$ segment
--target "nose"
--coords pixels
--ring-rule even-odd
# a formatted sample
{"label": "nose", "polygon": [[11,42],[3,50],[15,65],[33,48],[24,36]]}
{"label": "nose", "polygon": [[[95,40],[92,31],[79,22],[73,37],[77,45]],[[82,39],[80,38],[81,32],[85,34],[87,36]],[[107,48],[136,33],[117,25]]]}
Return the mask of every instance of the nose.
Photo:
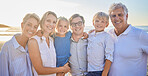
{"label": "nose", "polygon": [[118,20],[120,18],[116,15],[115,19]]}
{"label": "nose", "polygon": [[31,27],[31,30],[34,30],[34,27]]}

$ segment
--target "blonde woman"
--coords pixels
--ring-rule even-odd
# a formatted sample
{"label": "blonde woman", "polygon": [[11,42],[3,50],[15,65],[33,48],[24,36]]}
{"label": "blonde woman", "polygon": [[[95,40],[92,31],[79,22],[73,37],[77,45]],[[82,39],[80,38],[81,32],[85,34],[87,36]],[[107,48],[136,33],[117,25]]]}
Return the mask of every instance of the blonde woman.
{"label": "blonde woman", "polygon": [[50,11],[49,11],[47,12],[46,12],[43,16],[41,20],[40,25],[42,32],[42,36],[37,36],[37,35],[30,39],[28,45],[29,53],[32,63],[34,67],[34,75],[41,75],[52,76],[56,76],[56,73],[64,72],[65,73],[69,71],[70,69],[70,68],[67,63],[62,67],[56,67],[56,54],[53,42],[53,40],[50,36],[51,33],[54,32],[57,19],[57,17],[55,13]]}
{"label": "blonde woman", "polygon": [[30,38],[36,33],[39,23],[40,19],[39,18],[36,14],[32,13],[32,14],[30,13],[28,14],[23,18],[23,22],[21,23],[22,33],[23,34],[15,34],[12,38],[12,39],[8,41],[3,45],[0,55],[0,76],[32,76],[31,62],[29,57],[28,53],[27,49],[28,51],[27,45],[29,38]]}

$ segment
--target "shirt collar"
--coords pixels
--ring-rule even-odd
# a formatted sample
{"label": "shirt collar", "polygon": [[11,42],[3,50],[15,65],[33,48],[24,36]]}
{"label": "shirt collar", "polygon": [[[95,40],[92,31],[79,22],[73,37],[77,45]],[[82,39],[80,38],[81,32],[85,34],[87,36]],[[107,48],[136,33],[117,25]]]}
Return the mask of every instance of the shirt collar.
{"label": "shirt collar", "polygon": [[[71,40],[72,42],[76,42],[73,38],[71,35]],[[83,37],[82,37],[77,41],[82,40],[83,40]]]}
{"label": "shirt collar", "polygon": [[15,49],[18,49],[16,48],[20,47],[20,45],[17,41],[15,37],[16,36],[15,34],[12,38],[12,41]]}
{"label": "shirt collar", "polygon": [[97,35],[98,34],[104,33],[106,31],[96,32],[95,31],[93,32]]}
{"label": "shirt collar", "polygon": [[27,43],[25,49],[18,43],[15,37],[16,36],[21,34],[15,34],[12,38],[12,42],[15,49],[18,49],[22,52],[28,52],[25,50],[29,50],[28,49]]}
{"label": "shirt collar", "polygon": [[[126,35],[126,33],[127,35],[132,28],[132,25],[130,24],[128,27],[122,34]],[[115,30],[113,29],[112,29],[108,32],[114,35],[115,37],[116,35]]]}
{"label": "shirt collar", "polygon": [[122,34],[128,34],[132,27],[131,23],[128,27]]}

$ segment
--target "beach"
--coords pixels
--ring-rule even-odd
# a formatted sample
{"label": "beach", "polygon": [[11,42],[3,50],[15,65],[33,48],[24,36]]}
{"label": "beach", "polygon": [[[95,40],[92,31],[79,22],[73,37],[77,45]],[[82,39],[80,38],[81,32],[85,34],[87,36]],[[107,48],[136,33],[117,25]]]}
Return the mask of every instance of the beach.
{"label": "beach", "polygon": [[[13,35],[17,33],[19,33],[21,32],[16,30],[14,31],[8,31],[10,32],[6,31],[0,31],[0,51],[1,53],[1,49],[4,43],[12,38]],[[148,26],[134,26],[140,29],[145,30],[148,34]],[[86,26],[84,30],[86,32],[87,32],[92,29],[95,29],[91,26]],[[106,28],[105,32],[106,31],[107,31],[113,28],[111,25],[110,27]],[[148,65],[147,67],[147,76],[148,76]]]}

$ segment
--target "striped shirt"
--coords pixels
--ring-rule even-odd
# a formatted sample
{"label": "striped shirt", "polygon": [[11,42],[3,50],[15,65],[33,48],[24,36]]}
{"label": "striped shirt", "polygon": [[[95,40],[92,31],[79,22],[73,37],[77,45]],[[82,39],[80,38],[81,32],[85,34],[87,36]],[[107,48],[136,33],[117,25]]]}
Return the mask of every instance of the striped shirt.
{"label": "striped shirt", "polygon": [[28,51],[27,45],[25,49],[16,41],[15,35],[14,35],[11,40],[7,41],[3,46],[0,54],[0,76],[32,76],[31,62],[29,56],[28,52],[27,49]]}
{"label": "striped shirt", "polygon": [[78,42],[74,41],[72,37],[71,39],[71,43],[70,50],[71,56],[69,60],[71,69],[71,72],[72,76],[82,76],[86,73],[87,69],[87,40],[82,38],[80,38]]}

